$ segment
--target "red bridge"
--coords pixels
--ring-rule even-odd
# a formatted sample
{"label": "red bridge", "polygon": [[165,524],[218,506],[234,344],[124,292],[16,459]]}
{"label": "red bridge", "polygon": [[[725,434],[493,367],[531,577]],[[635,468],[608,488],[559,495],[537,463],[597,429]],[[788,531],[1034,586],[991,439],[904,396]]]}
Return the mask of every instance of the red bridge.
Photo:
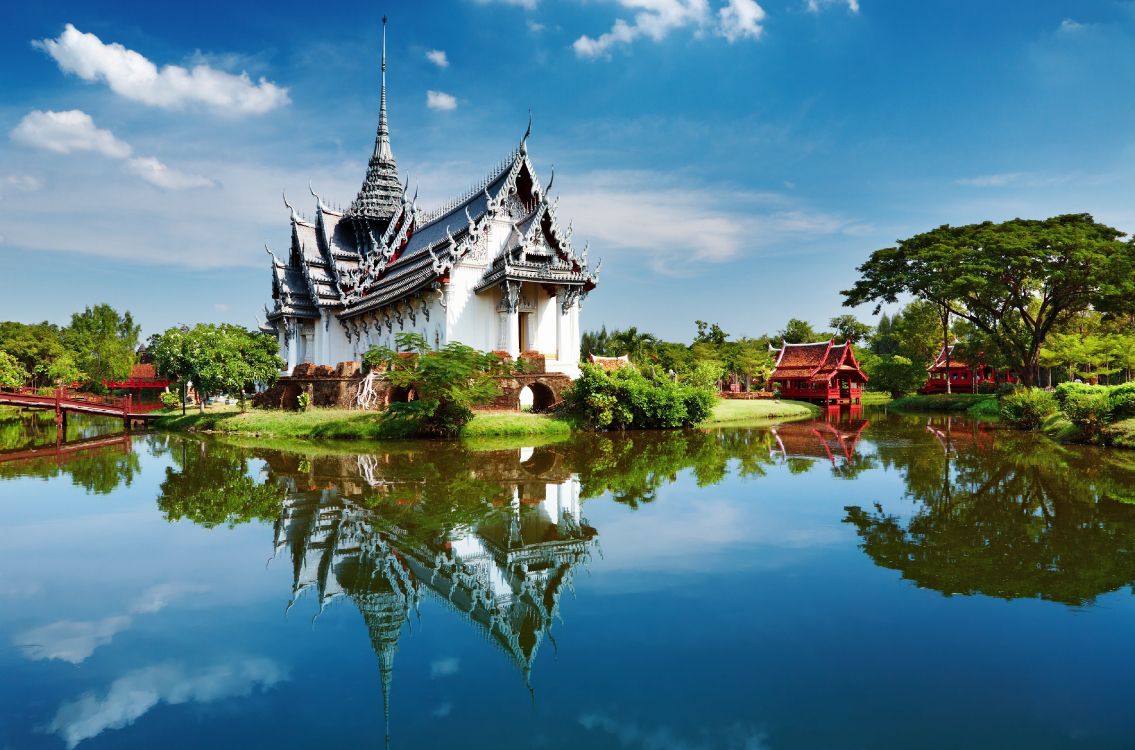
{"label": "red bridge", "polygon": [[159,403],[135,403],[131,395],[123,397],[102,396],[64,388],[40,389],[25,387],[0,387],[0,405],[9,405],[29,409],[51,410],[55,412],[57,425],[64,426],[69,412],[122,419],[126,431],[137,423],[145,424],[148,420],[157,416],[154,412],[163,406]]}
{"label": "red bridge", "polygon": [[118,433],[113,435],[91,438],[69,442],[58,441],[54,444],[15,450],[0,451],[0,464],[11,462],[22,462],[47,459],[53,460],[61,466],[84,451],[113,447],[118,447],[124,455],[130,453],[132,444],[130,434]]}

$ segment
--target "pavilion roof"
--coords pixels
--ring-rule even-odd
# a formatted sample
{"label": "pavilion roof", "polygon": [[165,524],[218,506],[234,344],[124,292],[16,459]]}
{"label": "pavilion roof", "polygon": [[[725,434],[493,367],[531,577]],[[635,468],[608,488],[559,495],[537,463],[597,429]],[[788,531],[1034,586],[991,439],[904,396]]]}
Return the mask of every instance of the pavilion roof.
{"label": "pavilion roof", "polygon": [[779,350],[772,349],[778,353],[774,369],[769,379],[808,380],[815,382],[826,382],[838,373],[853,374],[864,381],[868,379],[855,358],[851,343],[848,341],[837,345],[833,337],[827,341],[795,344],[784,342]]}

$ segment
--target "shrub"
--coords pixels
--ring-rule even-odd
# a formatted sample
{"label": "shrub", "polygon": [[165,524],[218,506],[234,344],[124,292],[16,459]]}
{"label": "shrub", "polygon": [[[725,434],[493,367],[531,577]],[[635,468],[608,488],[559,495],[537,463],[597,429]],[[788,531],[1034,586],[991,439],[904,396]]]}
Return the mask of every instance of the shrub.
{"label": "shrub", "polygon": [[1055,390],[1055,396],[1059,404],[1063,407],[1067,399],[1074,394],[1088,394],[1100,389],[1100,386],[1094,386],[1083,383],[1069,382],[1058,384]]}
{"label": "shrub", "polygon": [[300,411],[307,411],[311,404],[311,396],[306,392],[301,392],[297,397],[297,409]]}
{"label": "shrub", "polygon": [[908,358],[898,355],[881,357],[868,373],[870,380],[868,385],[870,389],[889,393],[895,399],[914,391],[926,381],[927,372],[923,365],[914,363]]}
{"label": "shrub", "polygon": [[1135,381],[1112,387],[1109,393],[1109,418],[1114,421],[1135,417]]}
{"label": "shrub", "polygon": [[635,368],[624,368],[608,373],[601,368],[584,364],[581,376],[565,394],[565,410],[593,429],[648,429],[685,427],[695,425],[708,418],[716,399],[715,390],[702,384],[688,382],[676,383],[666,378],[654,379],[648,378]]}
{"label": "shrub", "polygon": [[1099,386],[1089,386],[1085,389],[1072,389],[1065,393],[1062,410],[1071,422],[1083,431],[1085,439],[1090,440],[1094,439],[1102,428],[1109,422],[1110,409],[1108,388]]}
{"label": "shrub", "polygon": [[178,394],[166,391],[160,394],[159,399],[164,406],[171,409],[175,409],[181,405],[181,400]]}
{"label": "shrub", "polygon": [[1003,420],[1016,428],[1030,430],[1038,429],[1046,419],[1059,409],[1056,397],[1052,393],[1039,389],[1019,389],[1001,399],[1000,413]]}

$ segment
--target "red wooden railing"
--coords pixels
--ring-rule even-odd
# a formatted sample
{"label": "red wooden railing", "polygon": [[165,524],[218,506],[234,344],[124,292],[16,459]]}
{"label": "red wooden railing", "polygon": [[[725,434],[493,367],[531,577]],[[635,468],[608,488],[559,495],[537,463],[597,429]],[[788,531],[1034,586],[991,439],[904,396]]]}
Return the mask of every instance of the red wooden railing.
{"label": "red wooden railing", "polygon": [[122,397],[98,395],[68,388],[55,388],[46,393],[42,390],[25,386],[11,387],[0,386],[0,400],[15,402],[47,408],[82,410],[85,406],[92,412],[96,411],[104,413],[117,412],[126,416],[144,414],[155,411],[163,406],[160,402],[152,403],[135,403],[131,395]]}

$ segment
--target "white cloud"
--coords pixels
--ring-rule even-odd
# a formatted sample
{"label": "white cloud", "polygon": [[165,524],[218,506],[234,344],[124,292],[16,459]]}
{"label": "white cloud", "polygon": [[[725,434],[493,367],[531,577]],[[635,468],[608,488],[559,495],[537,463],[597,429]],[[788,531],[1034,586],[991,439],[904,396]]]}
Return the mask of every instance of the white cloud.
{"label": "white cloud", "polygon": [[1083,29],[1085,25],[1070,18],[1066,18],[1061,21],[1059,28],[1059,31],[1065,33],[1074,33]]}
{"label": "white cloud", "polygon": [[1070,174],[1060,175],[1048,175],[1030,172],[1009,172],[980,175],[975,177],[958,179],[954,183],[960,186],[985,188],[1022,187],[1030,188],[1045,187],[1063,184],[1074,180],[1075,176]]}
{"label": "white cloud", "polygon": [[161,664],[132,671],[115,680],[101,697],[91,691],[60,706],[46,730],[62,738],[69,749],[108,730],[128,727],[159,704],[210,703],[222,699],[247,696],[257,689],[265,690],[287,679],[287,672],[273,661],[261,658],[250,658],[239,661],[196,668],[175,664]]}
{"label": "white cloud", "polygon": [[534,33],[538,33],[542,31],[546,28],[544,24],[532,20],[528,20],[527,24],[528,30]]}
{"label": "white cloud", "polygon": [[171,190],[180,190],[215,187],[216,183],[206,177],[184,173],[170,168],[156,158],[150,157],[137,157],[127,160],[125,167],[127,171],[158,187]]}
{"label": "white cloud", "polygon": [[97,648],[109,644],[115,636],[129,627],[133,620],[128,616],[116,616],[94,621],[60,621],[25,631],[16,635],[14,640],[26,658],[33,661],[55,659],[79,665],[92,655]]}
{"label": "white cloud", "polygon": [[762,22],[766,15],[764,9],[754,0],[729,0],[728,4],[719,10],[719,33],[731,43],[744,38],[759,39],[763,32]]}
{"label": "white cloud", "polygon": [[440,68],[447,68],[449,64],[446,52],[442,50],[431,50],[426,53],[426,58],[435,65]]}
{"label": "white cloud", "polygon": [[110,644],[114,637],[131,626],[135,615],[157,613],[166,607],[172,599],[183,594],[203,591],[205,587],[183,584],[160,584],[146,590],[131,607],[128,614],[112,616],[98,620],[84,621],[63,620],[15,634],[13,640],[27,659],[35,661],[56,659],[79,665],[88,658],[100,647]]}
{"label": "white cloud", "polygon": [[130,156],[132,150],[130,146],[116,137],[108,130],[97,128],[89,115],[79,110],[71,110],[62,112],[33,110],[25,116],[10,133],[11,139],[17,143],[62,154],[67,154],[78,151],[95,151],[111,158],[121,159]]}
{"label": "white cloud", "polygon": [[844,218],[808,209],[795,200],[782,195],[730,192],[726,200],[719,189],[697,187],[658,172],[610,171],[580,175],[569,180],[562,194],[561,216],[574,218],[575,242],[579,246],[586,239],[626,261],[628,254],[642,255],[656,272],[679,276],[710,263],[729,262],[754,251],[782,243],[795,243],[808,238],[852,233],[856,225]]}
{"label": "white cloud", "polygon": [[497,4],[509,5],[523,8],[527,10],[532,10],[536,8],[538,4],[538,0],[473,0],[478,4],[482,5]]}
{"label": "white cloud", "polygon": [[433,90],[427,90],[427,107],[433,110],[440,111],[451,111],[456,109],[457,105],[457,101],[455,97],[447,93]]}
{"label": "white cloud", "polygon": [[572,44],[578,57],[593,59],[607,55],[612,47],[630,43],[643,36],[657,42],[665,38],[672,30],[689,26],[703,26],[708,19],[709,9],[708,0],[617,0],[622,7],[639,11],[634,15],[633,23],[628,23],[623,19],[616,19],[611,30],[595,38],[583,35]]}
{"label": "white cloud", "polygon": [[806,0],[806,7],[809,12],[818,13],[825,8],[836,5],[847,6],[848,10],[853,13],[857,13],[861,10],[858,0]]}
{"label": "white cloud", "polygon": [[[43,186],[43,181],[39,178],[32,175],[22,174],[9,174],[0,178],[0,186],[6,186],[23,193],[29,193],[39,191]],[[2,595],[2,590],[0,590],[0,595]]]}
{"label": "white cloud", "polygon": [[430,664],[430,672],[431,678],[434,678],[454,675],[459,671],[460,665],[459,659],[452,657],[435,660]]}
{"label": "white cloud", "polygon": [[63,71],[72,73],[87,81],[101,81],[120,96],[152,106],[169,109],[178,109],[190,105],[202,105],[227,115],[259,115],[283,106],[289,102],[287,90],[261,77],[255,84],[245,72],[235,75],[200,63],[189,68],[176,65],[166,65],[160,68],[141,54],[116,43],[106,44],[93,34],[81,32],[68,23],[59,38],[39,40],[32,43],[52,57]]}
{"label": "white cloud", "polygon": [[10,134],[12,140],[23,145],[63,154],[79,151],[93,151],[115,159],[125,159],[125,170],[160,188],[175,190],[215,187],[216,183],[205,177],[183,173],[169,167],[154,157],[132,157],[133,149],[109,131],[96,127],[91,117],[80,109],[61,112],[35,110],[25,116]]}
{"label": "white cloud", "polygon": [[632,21],[621,18],[615,20],[610,30],[596,37],[584,35],[575,40],[572,47],[578,57],[588,59],[607,57],[614,47],[628,45],[642,37],[656,42],[663,41],[674,30],[691,27],[699,34],[709,31],[726,39],[731,43],[743,39],[759,39],[764,31],[762,23],[767,14],[756,0],[728,0],[711,16],[709,0],[616,0],[620,6],[635,11]]}

